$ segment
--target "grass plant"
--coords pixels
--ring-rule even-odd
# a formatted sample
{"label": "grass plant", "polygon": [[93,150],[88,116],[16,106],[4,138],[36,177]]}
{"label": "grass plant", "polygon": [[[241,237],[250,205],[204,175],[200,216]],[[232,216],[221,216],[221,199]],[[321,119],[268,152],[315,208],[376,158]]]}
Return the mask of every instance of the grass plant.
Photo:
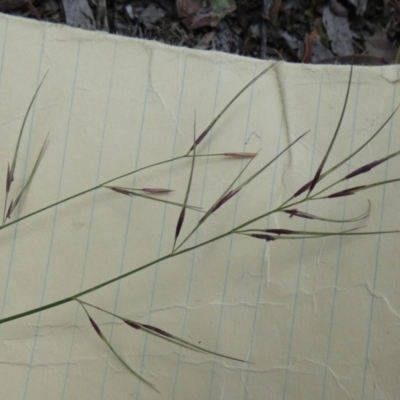
{"label": "grass plant", "polygon": [[[377,235],[398,233],[398,230],[380,231],[355,227],[350,224],[367,219],[370,213],[371,204],[358,215],[347,219],[334,219],[305,212],[298,208],[309,202],[316,201],[332,202],[339,197],[356,195],[360,191],[368,190],[381,185],[387,185],[400,181],[400,178],[368,183],[343,189],[340,185],[357,176],[362,175],[400,155],[400,151],[396,151],[387,156],[360,166],[341,178],[324,186],[323,182],[335,171],[364,149],[383,129],[389,122],[399,107],[387,117],[386,121],[359,147],[334,164],[330,169],[326,169],[326,164],[340,135],[340,130],[347,106],[351,85],[353,68],[350,69],[347,89],[338,123],[333,133],[331,141],[312,179],[304,184],[278,206],[238,225],[229,230],[194,245],[187,245],[188,241],[221,207],[225,207],[231,199],[245,189],[251,190],[251,185],[256,179],[273,165],[305,136],[308,131],[301,134],[283,150],[257,170],[247,174],[255,157],[260,157],[259,153],[239,152],[229,152],[214,154],[205,154],[201,152],[202,143],[211,132],[214,126],[239,96],[272,68],[275,63],[263,71],[240,90],[200,135],[196,137],[196,123],[194,123],[193,141],[188,146],[189,150],[184,154],[131,171],[20,217],[13,219],[13,213],[26,195],[46,150],[48,138],[44,143],[38,155],[27,180],[21,184],[22,190],[10,200],[13,190],[14,173],[18,165],[18,156],[21,140],[28,115],[43,83],[42,81],[33,96],[26,113],[19,133],[13,158],[6,171],[5,198],[3,210],[3,220],[0,230],[21,222],[60,204],[67,202],[93,191],[103,189],[111,190],[122,195],[141,197],[149,201],[163,202],[181,209],[176,225],[175,231],[171,236],[171,251],[152,261],[106,281],[60,300],[0,319],[0,325],[71,302],[78,302],[86,314],[93,329],[105,344],[124,366],[136,377],[152,389],[157,390],[155,386],[133,370],[115,350],[89,312],[91,307],[122,321],[129,327],[146,333],[188,349],[230,359],[239,362],[246,361],[205,349],[158,327],[131,320],[83,300],[85,295],[167,260],[210,244],[232,235],[239,235],[249,239],[260,239],[269,242],[280,240],[315,239],[331,236]],[[206,210],[190,204],[190,196],[194,182],[193,178],[197,157],[210,157],[244,159],[248,160],[238,174]],[[155,168],[185,159],[191,159],[191,164],[187,179],[187,186],[182,202],[174,202],[162,198],[173,189],[167,188],[131,188],[114,185],[115,181],[130,175],[137,174],[149,168]],[[321,230],[313,231],[285,228],[268,229],[257,226],[258,222],[277,213],[286,213],[291,218],[300,218],[340,224],[348,224],[349,228],[344,230]],[[185,222],[185,216],[188,211],[199,213],[199,220],[186,235],[182,237],[182,227]]]}

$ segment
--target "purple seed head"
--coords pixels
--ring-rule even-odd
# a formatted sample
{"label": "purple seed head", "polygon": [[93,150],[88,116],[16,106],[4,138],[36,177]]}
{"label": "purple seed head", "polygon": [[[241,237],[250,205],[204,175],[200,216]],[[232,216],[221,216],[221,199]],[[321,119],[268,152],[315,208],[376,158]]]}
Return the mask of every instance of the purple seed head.
{"label": "purple seed head", "polygon": [[311,181],[307,183],[300,188],[293,196],[293,197],[297,197],[298,196],[307,190],[311,186],[312,182],[313,181]]}
{"label": "purple seed head", "polygon": [[309,192],[311,192],[314,188],[318,182],[324,165],[324,162],[323,162],[318,169],[313,179],[310,183]]}
{"label": "purple seed head", "polygon": [[11,217],[11,214],[14,209],[13,204],[13,200],[11,200],[6,216],[7,219]]}
{"label": "purple seed head", "polygon": [[216,211],[218,209],[225,203],[240,191],[240,189],[237,189],[229,191],[218,203],[217,203],[212,207],[211,211],[212,213]]}
{"label": "purple seed head", "polygon": [[266,242],[271,241],[276,240],[274,239],[276,238],[271,235],[266,234],[252,233],[254,234],[250,234],[250,236],[258,239],[262,239],[268,241]]}
{"label": "purple seed head", "polygon": [[289,214],[291,219],[294,215],[295,216],[307,219],[313,219],[315,218],[311,215],[300,211],[294,208],[294,209],[285,210],[284,212]]}
{"label": "purple seed head", "polygon": [[328,196],[325,197],[327,198],[333,198],[347,196],[355,194],[358,191],[366,187],[365,185],[361,185],[363,186],[359,186],[343,190],[332,194]]}
{"label": "purple seed head", "polygon": [[175,237],[175,241],[178,237],[180,232],[184,221],[185,215],[185,208],[186,210],[185,206],[184,209],[183,207],[179,216],[176,228]]}
{"label": "purple seed head", "polygon": [[299,232],[297,231],[296,231],[285,229],[266,229],[265,232],[281,235],[282,234],[295,234]]}
{"label": "purple seed head", "polygon": [[357,169],[343,178],[344,179],[349,179],[358,175],[365,173],[369,171],[375,167],[379,165],[388,159],[387,157],[383,158],[383,159],[372,162],[361,167]]}
{"label": "purple seed head", "polygon": [[112,190],[118,193],[126,195],[130,195],[128,196],[135,194],[127,190],[115,187],[111,187],[111,191]]}
{"label": "purple seed head", "polygon": [[102,338],[103,338],[102,332],[101,331],[99,327],[91,317],[89,315],[89,319],[93,327],[98,335]]}
{"label": "purple seed head", "polygon": [[12,178],[11,170],[10,169],[10,165],[8,164],[7,172],[6,187],[6,193],[8,193],[10,189],[11,185],[13,179]]}
{"label": "purple seed head", "polygon": [[259,153],[245,152],[226,152],[228,153],[224,153],[224,156],[230,157],[241,158],[254,158]]}
{"label": "purple seed head", "polygon": [[198,146],[208,133],[210,130],[208,127],[195,141],[191,148],[190,148],[189,152],[193,151],[194,148]]}
{"label": "purple seed head", "polygon": [[135,329],[139,330],[142,329],[141,325],[138,324],[130,320],[124,319],[122,320],[128,325]]}
{"label": "purple seed head", "polygon": [[146,192],[154,194],[162,194],[171,192],[174,191],[170,189],[158,188],[142,188],[141,190],[144,192]]}
{"label": "purple seed head", "polygon": [[163,330],[153,326],[149,325],[143,324],[143,327],[147,329],[155,332],[163,336],[165,336],[169,338],[174,338],[174,336]]}
{"label": "purple seed head", "polygon": [[20,193],[15,200],[13,207],[13,210],[16,208],[20,201],[22,196],[22,193]]}

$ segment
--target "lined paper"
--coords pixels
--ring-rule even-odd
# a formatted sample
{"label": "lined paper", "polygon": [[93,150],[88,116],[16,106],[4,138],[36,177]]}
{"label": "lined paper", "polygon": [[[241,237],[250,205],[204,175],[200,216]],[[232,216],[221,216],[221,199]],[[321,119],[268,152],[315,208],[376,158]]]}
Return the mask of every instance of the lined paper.
{"label": "lined paper", "polygon": [[[103,312],[90,309],[91,315],[113,346],[132,368],[157,387],[161,396],[133,377],[96,335],[82,308],[74,301],[0,326],[0,382],[5,399],[305,399],[396,399],[400,390],[400,307],[398,234],[267,242],[235,234],[165,261],[82,297],[85,301],[132,320],[160,328],[210,350],[249,361],[241,363],[183,349],[133,329]],[[192,145],[194,118],[198,135],[245,84],[268,66],[268,62],[212,52],[195,51],[151,42],[0,16],[0,119],[2,126],[1,166],[4,182],[25,112],[40,81],[48,73],[28,118],[21,145],[13,193],[19,192],[48,133],[51,142],[28,194],[14,219],[138,168],[185,154]],[[180,208],[99,189],[40,213],[1,231],[0,312],[3,318],[68,297],[171,253]],[[350,72],[349,66],[292,65],[281,62],[254,84],[234,104],[195,151],[199,154],[260,151],[238,182],[244,181],[307,130],[311,132],[205,222],[184,246],[196,246],[276,207],[312,178],[325,153],[340,118]],[[339,134],[325,169],[349,155],[380,128],[400,102],[398,66],[374,68],[355,67],[347,108]],[[351,218],[364,213],[372,202],[368,219],[350,225],[364,231],[399,230],[399,183],[340,198],[315,201],[297,206],[301,211],[335,219]],[[248,160],[203,157],[196,159],[189,204],[209,208],[245,166]],[[167,187],[175,190],[165,199],[183,203],[190,172],[190,158],[152,168],[116,181],[120,187]],[[400,116],[396,114],[372,143],[320,184],[322,188],[362,166],[400,149]],[[258,229],[277,228],[332,231],[348,229],[347,225],[313,221],[277,213],[254,224]],[[337,189],[398,178],[400,162],[396,157]],[[188,210],[180,238],[187,236],[203,214]]]}

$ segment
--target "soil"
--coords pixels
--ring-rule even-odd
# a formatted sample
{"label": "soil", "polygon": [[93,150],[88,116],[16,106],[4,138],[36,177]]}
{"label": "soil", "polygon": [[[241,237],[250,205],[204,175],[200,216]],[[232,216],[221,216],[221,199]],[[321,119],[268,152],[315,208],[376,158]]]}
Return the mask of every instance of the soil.
{"label": "soil", "polygon": [[22,0],[0,0],[0,12],[93,30],[102,30],[121,35],[160,41],[172,45],[203,49],[209,49],[258,58],[310,63],[338,63],[372,65],[398,63],[400,56],[400,0],[211,0]]}

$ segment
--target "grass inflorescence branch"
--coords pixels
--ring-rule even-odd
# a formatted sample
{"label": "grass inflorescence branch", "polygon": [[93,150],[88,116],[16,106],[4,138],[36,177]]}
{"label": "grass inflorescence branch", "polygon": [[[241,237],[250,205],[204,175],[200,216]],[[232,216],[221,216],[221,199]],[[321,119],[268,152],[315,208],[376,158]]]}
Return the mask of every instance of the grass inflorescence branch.
{"label": "grass inflorescence branch", "polygon": [[[47,138],[44,143],[30,174],[19,195],[8,204],[8,198],[14,177],[21,138],[29,112],[43,82],[41,82],[32,99],[25,116],[18,138],[12,164],[7,166],[6,177],[5,203],[3,214],[3,224],[0,229],[4,229],[23,220],[34,216],[58,205],[99,189],[108,189],[119,195],[142,197],[147,200],[161,202],[167,205],[179,206],[181,210],[177,220],[174,234],[172,238],[172,251],[152,261],[69,297],[1,319],[2,324],[62,305],[74,301],[78,302],[86,314],[93,329],[111,351],[128,370],[140,380],[156,391],[155,386],[133,370],[112,346],[88,311],[88,306],[118,319],[128,326],[185,348],[241,362],[242,360],[202,348],[157,327],[128,319],[84,301],[82,297],[127,277],[167,260],[210,244],[232,235],[244,236],[248,239],[259,239],[271,242],[279,240],[315,239],[333,236],[349,236],[374,235],[398,233],[398,230],[378,231],[363,231],[361,226],[338,231],[293,229],[289,227],[275,228],[257,227],[256,223],[274,214],[283,213],[287,215],[289,223],[293,217],[321,222],[344,223],[348,224],[365,220],[370,214],[372,204],[368,201],[368,208],[359,215],[345,219],[335,219],[309,213],[297,208],[311,201],[320,200],[328,202],[336,198],[354,195],[361,191],[398,182],[400,178],[371,183],[366,183],[338,190],[332,193],[328,192],[331,188],[360,175],[366,176],[369,171],[400,155],[398,151],[357,168],[340,179],[320,189],[321,181],[331,175],[335,170],[354,157],[378,135],[393,117],[399,106],[374,133],[370,138],[348,156],[325,172],[325,167],[339,134],[347,106],[351,87],[353,69],[351,68],[344,102],[340,117],[329,145],[312,179],[303,185],[290,197],[274,208],[252,218],[224,232],[193,245],[187,245],[188,241],[196,231],[200,229],[207,219],[221,208],[227,206],[230,200],[246,188],[301,140],[309,131],[300,135],[268,162],[244,179],[242,183],[237,183],[248,171],[257,153],[228,151],[214,154],[199,154],[198,147],[221,117],[242,93],[277,64],[273,64],[258,75],[239,91],[200,135],[196,139],[196,121],[194,125],[192,145],[187,153],[139,168],[109,180],[6,223],[6,219],[11,217],[21,198],[31,183],[47,146]],[[248,158],[249,160],[230,183],[205,211],[199,207],[187,204],[194,182],[195,164],[197,157],[226,157],[236,159]],[[148,187],[142,188],[129,188],[111,184],[120,179],[153,168],[188,158],[192,160],[183,202],[176,202],[163,198],[173,191],[169,188]],[[182,237],[182,227],[188,209],[204,213],[189,233]]]}

